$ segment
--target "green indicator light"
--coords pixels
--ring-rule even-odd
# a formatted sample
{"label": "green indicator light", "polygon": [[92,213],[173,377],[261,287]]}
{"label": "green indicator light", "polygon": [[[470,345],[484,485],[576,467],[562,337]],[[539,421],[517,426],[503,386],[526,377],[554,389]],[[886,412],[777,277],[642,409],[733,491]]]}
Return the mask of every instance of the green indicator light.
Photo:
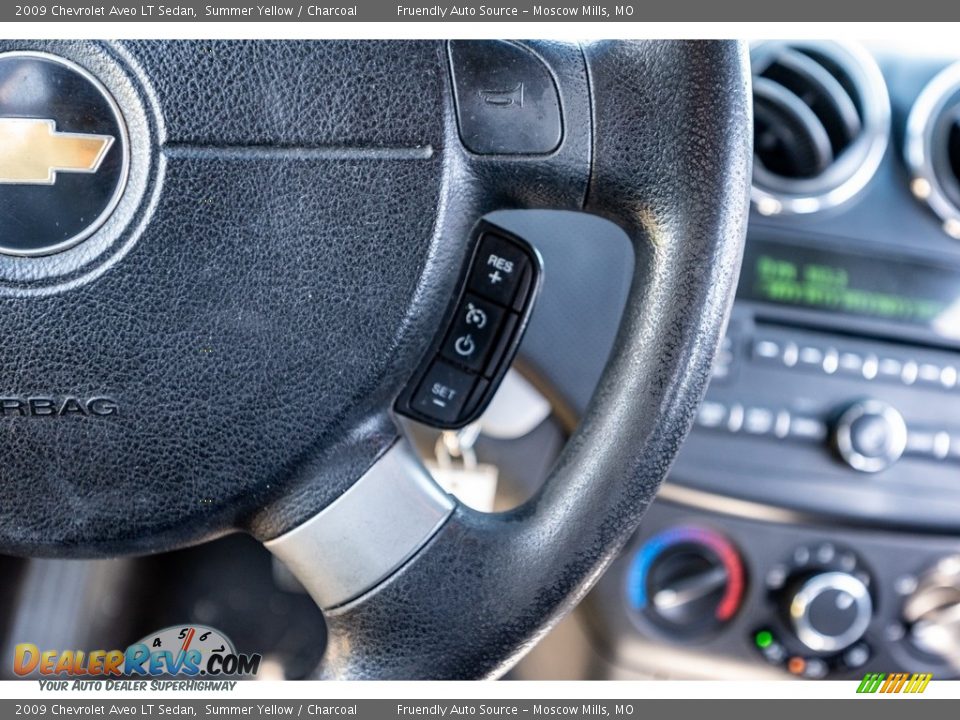
{"label": "green indicator light", "polygon": [[768,648],[773,643],[774,639],[771,632],[764,630],[756,633],[755,638],[756,646],[762,649]]}

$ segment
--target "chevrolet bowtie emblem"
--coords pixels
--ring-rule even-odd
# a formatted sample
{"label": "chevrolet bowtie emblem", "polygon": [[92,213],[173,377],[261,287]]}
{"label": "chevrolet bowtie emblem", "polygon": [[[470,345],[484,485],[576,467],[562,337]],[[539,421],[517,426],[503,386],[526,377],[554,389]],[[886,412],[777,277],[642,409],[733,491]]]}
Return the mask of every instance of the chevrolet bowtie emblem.
{"label": "chevrolet bowtie emblem", "polygon": [[80,173],[96,173],[114,140],[113,136],[103,135],[57,132],[55,120],[42,119],[0,118],[0,184],[52,185],[56,183],[57,174],[61,172]]}

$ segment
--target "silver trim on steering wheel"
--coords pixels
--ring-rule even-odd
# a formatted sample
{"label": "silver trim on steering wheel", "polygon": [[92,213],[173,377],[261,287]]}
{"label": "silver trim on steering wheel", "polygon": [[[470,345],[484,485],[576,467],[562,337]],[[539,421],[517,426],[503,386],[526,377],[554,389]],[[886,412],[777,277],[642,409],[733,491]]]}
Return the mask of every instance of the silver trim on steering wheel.
{"label": "silver trim on steering wheel", "polygon": [[399,440],[344,494],[308,521],[288,532],[263,544],[276,556],[284,562],[322,609],[334,608],[364,594],[390,575],[423,546],[445,522],[455,508],[455,500],[438,487],[406,440]]}

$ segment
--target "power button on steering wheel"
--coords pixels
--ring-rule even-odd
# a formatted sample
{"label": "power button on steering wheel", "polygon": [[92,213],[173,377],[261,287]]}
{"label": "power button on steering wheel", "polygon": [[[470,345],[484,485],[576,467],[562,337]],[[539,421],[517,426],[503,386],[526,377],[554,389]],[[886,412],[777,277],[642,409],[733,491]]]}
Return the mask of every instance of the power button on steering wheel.
{"label": "power button on steering wheel", "polygon": [[504,314],[504,309],[468,293],[458,308],[453,325],[442,350],[442,356],[475,371],[479,371],[483,366],[498,335]]}

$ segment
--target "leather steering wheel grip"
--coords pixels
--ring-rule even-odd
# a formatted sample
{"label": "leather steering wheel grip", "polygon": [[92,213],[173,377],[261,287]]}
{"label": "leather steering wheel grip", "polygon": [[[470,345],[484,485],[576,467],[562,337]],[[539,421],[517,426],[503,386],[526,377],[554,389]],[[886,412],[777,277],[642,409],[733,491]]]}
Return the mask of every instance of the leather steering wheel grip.
{"label": "leather steering wheel grip", "polygon": [[612,356],[588,410],[541,491],[525,505],[504,514],[482,514],[461,506],[413,558],[368,594],[327,613],[329,645],[320,676],[332,678],[493,678],[507,669],[583,597],[638,526],[690,428],[732,303],[746,229],[752,150],[748,58],[744,45],[734,42],[595,42],[582,47],[592,102],[592,168],[584,210],[612,219],[630,234],[637,257],[631,293]]}

